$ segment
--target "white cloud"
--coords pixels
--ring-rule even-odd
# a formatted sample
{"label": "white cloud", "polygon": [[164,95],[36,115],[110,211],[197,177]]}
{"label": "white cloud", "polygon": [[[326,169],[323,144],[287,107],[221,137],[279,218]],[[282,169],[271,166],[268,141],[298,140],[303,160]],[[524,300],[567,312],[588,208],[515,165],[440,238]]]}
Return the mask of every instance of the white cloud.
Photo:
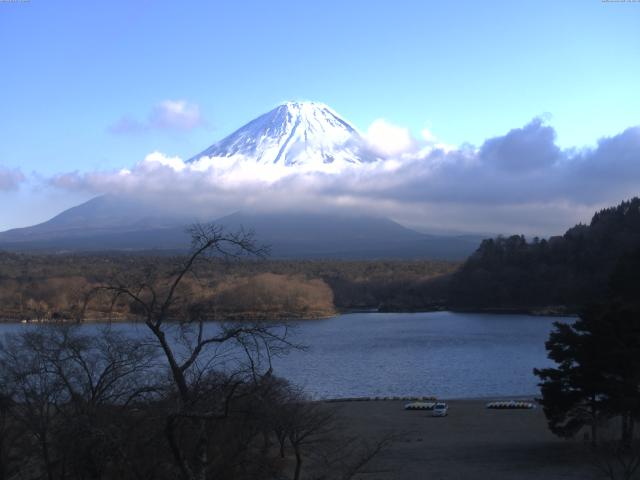
{"label": "white cloud", "polygon": [[523,127],[512,129],[503,136],[489,139],[478,148],[470,146],[454,149],[412,143],[407,130],[381,121],[371,131],[379,130],[384,133],[386,152],[397,152],[393,156],[373,162],[332,170],[330,164],[325,170],[301,169],[277,165],[258,165],[251,159],[240,157],[204,157],[193,163],[155,151],[130,169],[110,172],[70,173],[53,178],[51,182],[60,188],[98,193],[136,194],[165,208],[182,209],[211,217],[244,208],[263,209],[323,210],[332,208],[357,210],[387,216],[424,229],[533,234],[557,234],[578,221],[587,221],[594,210],[640,193],[640,127],[631,128],[613,137],[601,139],[595,148],[562,150],[555,143],[555,131],[537,118]]}
{"label": "white cloud", "polygon": [[371,124],[366,133],[365,137],[371,148],[377,153],[385,157],[391,157],[396,156],[413,151],[416,147],[416,142],[411,135],[409,129],[391,124],[383,119],[377,119]]}
{"label": "white cloud", "polygon": [[177,172],[179,172],[187,168],[187,164],[179,157],[176,156],[172,157],[168,157],[160,152],[156,151],[147,155],[143,161],[142,164],[152,169],[158,166],[162,166],[169,167]]}
{"label": "white cloud", "polygon": [[129,115],[125,115],[108,128],[110,132],[118,134],[131,134],[154,130],[163,130],[188,131],[201,126],[206,123],[197,104],[189,102],[185,100],[164,100],[153,107],[147,116],[147,120],[141,121]]}
{"label": "white cloud", "polygon": [[161,129],[189,130],[203,125],[203,119],[201,115],[199,105],[191,103],[184,100],[165,100],[154,107],[149,117],[149,126]]}
{"label": "white cloud", "polygon": [[421,135],[424,140],[430,143],[434,143],[436,141],[436,137],[435,136],[429,129],[425,128],[421,130]]}

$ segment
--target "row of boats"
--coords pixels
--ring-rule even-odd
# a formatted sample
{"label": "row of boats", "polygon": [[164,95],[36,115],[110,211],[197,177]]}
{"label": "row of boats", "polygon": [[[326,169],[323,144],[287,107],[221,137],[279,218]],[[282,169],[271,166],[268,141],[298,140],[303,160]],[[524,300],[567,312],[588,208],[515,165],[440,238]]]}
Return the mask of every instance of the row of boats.
{"label": "row of boats", "polygon": [[[533,409],[537,407],[534,403],[526,401],[520,401],[511,400],[507,401],[496,401],[487,403],[485,408],[492,409]],[[438,403],[434,401],[414,401],[404,405],[405,410],[433,410]]]}
{"label": "row of boats", "polygon": [[326,402],[350,402],[373,401],[401,401],[424,402],[435,402],[437,398],[430,396],[426,396],[418,397],[414,396],[410,397],[390,396],[376,396],[374,397],[348,397],[328,399],[324,400]]}
{"label": "row of boats", "polygon": [[499,401],[491,402],[487,403],[486,408],[491,409],[533,409],[537,407],[534,403],[525,401],[517,401],[511,400],[509,401]]}

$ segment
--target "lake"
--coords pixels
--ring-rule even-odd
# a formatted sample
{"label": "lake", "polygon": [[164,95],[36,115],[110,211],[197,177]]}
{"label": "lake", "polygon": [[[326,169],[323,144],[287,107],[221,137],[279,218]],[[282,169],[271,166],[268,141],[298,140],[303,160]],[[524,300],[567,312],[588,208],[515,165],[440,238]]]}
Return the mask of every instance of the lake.
{"label": "lake", "polygon": [[[465,398],[536,395],[539,391],[532,368],[550,365],[544,346],[554,321],[571,322],[573,318],[442,312],[423,313],[351,313],[327,319],[294,322],[293,341],[309,347],[303,351],[294,351],[284,357],[274,359],[274,373],[289,379],[315,398],[375,396],[436,396],[440,398]],[[115,324],[120,328],[137,335],[146,334],[145,326],[137,324]],[[20,324],[0,324],[0,333],[30,328]],[[100,328],[93,323],[82,328]]]}
{"label": "lake", "polygon": [[435,395],[440,398],[490,397],[512,395],[533,395],[538,393],[537,379],[532,372],[532,368],[553,365],[547,358],[544,344],[555,321],[574,321],[570,318],[442,312],[424,313],[355,313],[300,325],[296,335],[297,340],[311,346],[307,352],[292,352],[287,358],[277,359],[275,369],[316,397]]}

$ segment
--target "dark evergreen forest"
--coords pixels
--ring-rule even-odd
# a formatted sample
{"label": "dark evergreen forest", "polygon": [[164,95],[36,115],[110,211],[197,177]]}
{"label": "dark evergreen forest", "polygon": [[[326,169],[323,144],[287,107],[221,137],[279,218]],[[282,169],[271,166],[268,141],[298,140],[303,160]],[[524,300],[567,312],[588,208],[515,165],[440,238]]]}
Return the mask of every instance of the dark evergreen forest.
{"label": "dark evergreen forest", "polygon": [[607,294],[609,277],[619,262],[640,249],[640,198],[633,198],[616,206],[599,211],[593,217],[589,225],[579,224],[568,230],[564,235],[543,239],[535,238],[529,241],[523,236],[499,237],[483,241],[477,250],[450,279],[447,287],[446,302],[449,307],[468,309],[521,310],[554,309],[559,313],[566,311],[576,312],[584,305],[601,301]]}

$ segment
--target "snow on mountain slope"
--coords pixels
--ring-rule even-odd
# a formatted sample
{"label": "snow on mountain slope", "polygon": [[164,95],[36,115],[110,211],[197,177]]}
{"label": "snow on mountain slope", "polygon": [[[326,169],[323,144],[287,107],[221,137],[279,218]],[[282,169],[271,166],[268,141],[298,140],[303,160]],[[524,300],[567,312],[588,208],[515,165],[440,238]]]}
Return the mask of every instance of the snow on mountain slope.
{"label": "snow on mountain slope", "polygon": [[188,162],[194,162],[204,157],[235,157],[252,160],[261,165],[302,166],[316,170],[339,169],[345,166],[354,165],[376,160],[376,156],[367,149],[365,141],[357,130],[326,105],[316,102],[288,102],[260,116],[192,158]]}

